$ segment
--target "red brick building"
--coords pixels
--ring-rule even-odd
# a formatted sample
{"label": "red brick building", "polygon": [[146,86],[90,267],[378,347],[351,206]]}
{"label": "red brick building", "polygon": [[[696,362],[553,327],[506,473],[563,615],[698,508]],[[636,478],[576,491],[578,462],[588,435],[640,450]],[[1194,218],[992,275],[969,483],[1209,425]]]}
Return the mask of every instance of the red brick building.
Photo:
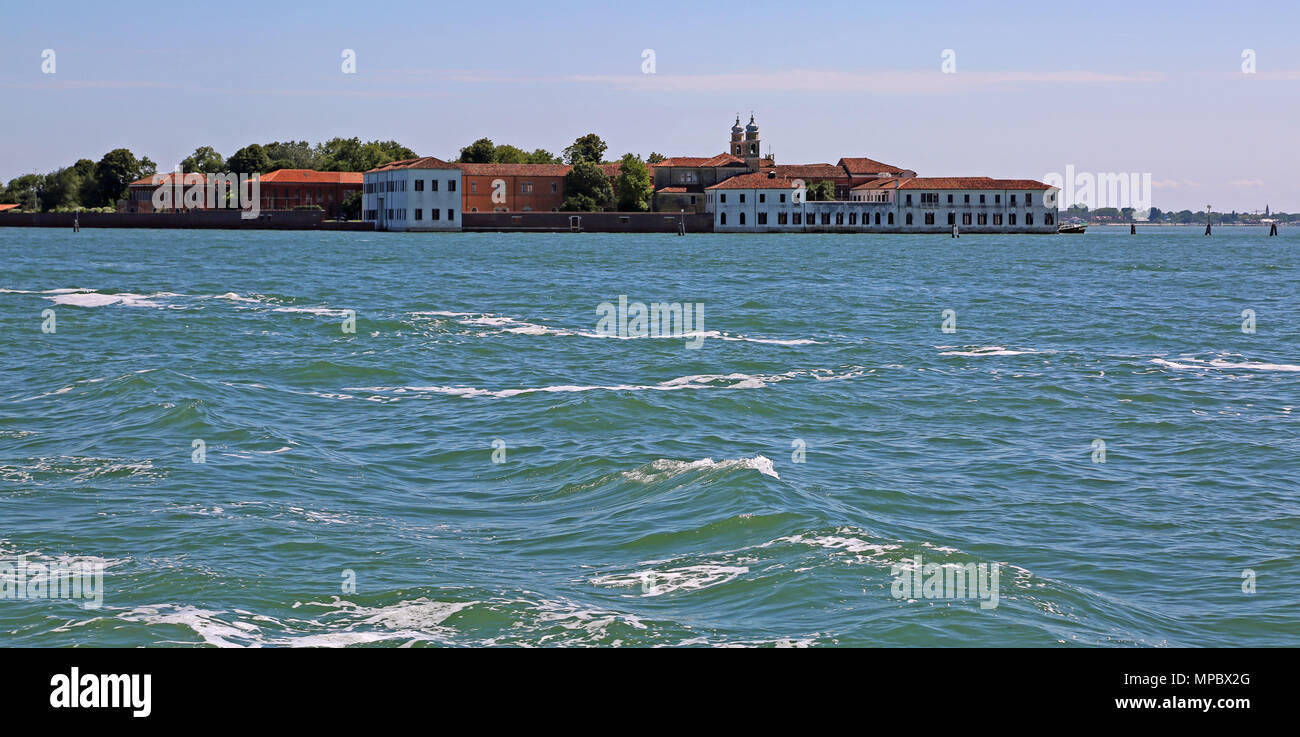
{"label": "red brick building", "polygon": [[[327,217],[336,217],[341,214],[342,201],[353,191],[360,192],[363,184],[363,174],[358,172],[322,172],[305,169],[279,169],[260,176],[260,207],[262,211],[279,210],[291,210],[299,207],[320,206]],[[153,195],[160,186],[174,186],[175,172],[159,176],[143,178],[129,184],[127,199],[119,202],[118,212],[143,213],[154,213]],[[183,173],[182,183],[184,189],[205,183],[205,175],[195,172]],[[192,209],[209,209],[205,205]],[[184,209],[182,206],[169,209]]]}

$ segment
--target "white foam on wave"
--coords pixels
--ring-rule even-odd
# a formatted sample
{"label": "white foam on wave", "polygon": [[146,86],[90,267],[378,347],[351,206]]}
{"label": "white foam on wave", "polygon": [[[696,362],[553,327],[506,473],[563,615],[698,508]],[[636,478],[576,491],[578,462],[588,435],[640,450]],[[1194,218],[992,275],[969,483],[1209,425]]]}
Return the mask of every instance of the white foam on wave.
{"label": "white foam on wave", "polygon": [[937,346],[941,351],[940,355],[951,356],[981,357],[992,356],[1008,356],[1039,353],[1039,351],[1028,349],[1019,350],[1009,349],[1002,346],[992,346],[968,347],[964,350],[942,350],[952,346]]}
{"label": "white foam on wave", "polygon": [[300,307],[285,306],[272,308],[274,312],[297,313],[343,317],[347,315],[346,310],[323,307]]}
{"label": "white foam on wave", "polygon": [[45,298],[59,305],[86,307],[97,307],[113,305],[162,308],[166,306],[155,301],[160,298],[180,296],[169,292],[161,292],[149,295],[126,293],[107,294],[93,291],[68,291]]}
{"label": "white foam on wave", "polygon": [[703,374],[680,377],[653,384],[585,385],[556,385],[515,389],[490,390],[473,387],[432,386],[376,387],[344,387],[341,391],[356,392],[363,391],[400,394],[409,393],[431,393],[461,396],[503,398],[535,393],[561,393],[595,391],[670,391],[686,389],[752,389],[765,387],[770,383],[781,381],[810,372],[797,371],[774,375],[752,375],[740,373],[722,374]]}
{"label": "white foam on wave", "polygon": [[658,596],[676,591],[693,591],[724,584],[750,571],[747,566],[737,566],[701,564],[674,568],[660,569],[651,568],[624,574],[613,574],[592,578],[591,582],[596,585],[620,588],[640,587],[642,596]]}
{"label": "white foam on wave", "polygon": [[548,326],[511,317],[488,313],[469,313],[445,311],[423,311],[409,313],[413,315],[451,317],[466,326],[498,328],[495,332],[526,335],[549,335],[583,337],[587,338],[631,340],[640,337],[659,339],[691,340],[697,338],[708,338],[726,341],[736,341],[778,345],[795,345],[820,344],[814,339],[790,339],[762,338],[730,334],[718,330],[684,332],[676,334],[639,336],[615,335]]}
{"label": "white foam on wave", "polygon": [[658,481],[692,471],[705,470],[744,468],[758,471],[762,474],[776,479],[780,478],[771,460],[763,455],[757,455],[751,458],[725,459],[721,461],[714,461],[711,457],[692,461],[685,461],[669,459],[658,459],[639,469],[623,472],[622,475],[629,480],[648,483]]}
{"label": "white foam on wave", "polygon": [[1151,359],[1151,363],[1175,369],[1205,369],[1300,372],[1300,365],[1292,364],[1279,364],[1264,362],[1255,362],[1249,361],[1233,362],[1222,359],[1203,360],[1191,358],[1182,358],[1177,362],[1159,358]]}

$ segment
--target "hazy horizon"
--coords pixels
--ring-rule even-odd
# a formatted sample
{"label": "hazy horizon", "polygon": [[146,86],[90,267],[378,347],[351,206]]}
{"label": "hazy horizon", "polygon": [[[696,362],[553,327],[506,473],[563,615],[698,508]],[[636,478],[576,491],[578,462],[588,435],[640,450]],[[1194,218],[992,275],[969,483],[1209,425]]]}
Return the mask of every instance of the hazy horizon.
{"label": "hazy horizon", "polygon": [[[1151,173],[1156,207],[1166,210],[1300,211],[1300,185],[1293,181],[1300,56],[1294,37],[1300,10],[1283,3],[1238,4],[1231,13],[1162,2],[1139,8],[1112,2],[1093,3],[1086,12],[1014,1],[987,8],[937,2],[925,6],[825,4],[811,9],[761,2],[719,8],[672,2],[641,8],[578,4],[541,7],[504,2],[490,7],[394,2],[377,14],[350,3],[321,3],[314,13],[236,1],[211,8],[168,8],[158,17],[124,16],[115,5],[11,6],[0,34],[0,85],[8,113],[0,123],[0,179],[47,172],[122,146],[168,170],[201,145],[228,155],[248,143],[352,137],[396,140],[420,154],[450,159],[476,138],[558,153],[578,136],[593,131],[609,143],[608,155],[710,156],[724,151],[734,115],[755,113],[764,147],[782,164],[834,162],[841,157],[867,157],[913,169],[923,176],[983,176],[1042,179],[1052,171]],[[356,51],[356,74],[342,73],[344,49]],[[46,48],[55,51],[55,74],[41,71]],[[646,49],[654,50],[654,74],[643,73]],[[1255,72],[1243,72],[1243,51],[1251,49]]]}

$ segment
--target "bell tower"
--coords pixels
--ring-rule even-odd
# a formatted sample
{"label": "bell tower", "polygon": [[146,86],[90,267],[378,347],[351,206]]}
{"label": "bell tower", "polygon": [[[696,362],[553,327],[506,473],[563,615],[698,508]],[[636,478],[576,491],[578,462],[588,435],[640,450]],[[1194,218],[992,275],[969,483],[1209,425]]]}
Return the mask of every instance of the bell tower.
{"label": "bell tower", "polygon": [[745,157],[745,146],[743,138],[744,130],[740,124],[739,112],[737,113],[736,120],[731,130],[730,153],[741,158]]}
{"label": "bell tower", "polygon": [[759,136],[759,130],[752,112],[749,123],[744,127],[743,153],[737,154],[745,159],[751,171],[757,171],[761,160],[761,146]]}

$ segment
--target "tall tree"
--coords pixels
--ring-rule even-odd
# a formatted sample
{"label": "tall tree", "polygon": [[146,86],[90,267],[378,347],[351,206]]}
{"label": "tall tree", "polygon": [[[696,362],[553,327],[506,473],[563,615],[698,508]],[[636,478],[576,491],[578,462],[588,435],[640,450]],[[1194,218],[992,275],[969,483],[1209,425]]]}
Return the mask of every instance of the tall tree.
{"label": "tall tree", "polygon": [[182,170],[186,172],[217,173],[224,172],[226,164],[224,158],[213,148],[209,146],[202,146],[193,151],[195,152],[181,161]]}
{"label": "tall tree", "polygon": [[566,163],[573,164],[584,161],[598,164],[602,162],[608,145],[595,133],[590,133],[576,139],[574,143],[563,150]]}
{"label": "tall tree", "polygon": [[613,202],[613,189],[607,176],[598,164],[588,161],[577,161],[565,176],[564,183],[566,198],[561,209],[568,211],[598,211],[608,209]]}
{"label": "tall tree", "polygon": [[270,170],[285,169],[317,169],[317,152],[307,141],[287,142],[277,142],[267,143],[263,148],[269,160]]}
{"label": "tall tree", "polygon": [[645,163],[637,156],[628,152],[622,157],[620,169],[615,181],[614,188],[617,193],[618,211],[639,212],[648,210],[653,187],[649,170]]}
{"label": "tall tree", "polygon": [[458,161],[461,163],[493,163],[496,148],[491,140],[487,138],[481,138],[460,150]]}
{"label": "tall tree", "polygon": [[651,152],[647,158],[646,161],[647,164],[654,164],[659,163],[667,159],[665,156],[659,153],[655,152]]}
{"label": "tall tree", "polygon": [[230,156],[226,163],[229,171],[236,174],[245,174],[264,173],[270,170],[270,160],[261,144],[251,144],[240,149]]}
{"label": "tall tree", "polygon": [[127,186],[133,181],[156,173],[156,166],[147,158],[137,159],[129,149],[119,148],[109,152],[95,165],[93,174],[97,187],[97,205],[112,206],[126,194]]}

